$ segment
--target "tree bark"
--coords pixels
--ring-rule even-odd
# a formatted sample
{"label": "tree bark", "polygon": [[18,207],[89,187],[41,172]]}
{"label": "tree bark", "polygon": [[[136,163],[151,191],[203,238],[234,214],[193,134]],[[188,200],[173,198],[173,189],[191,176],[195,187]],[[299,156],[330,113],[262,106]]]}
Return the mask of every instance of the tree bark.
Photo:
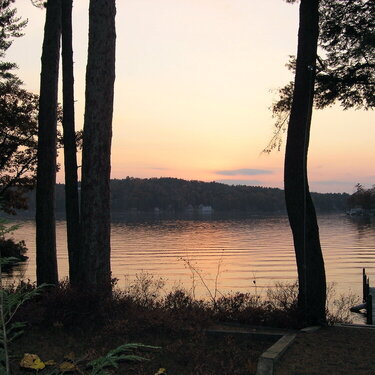
{"label": "tree bark", "polygon": [[91,290],[98,291],[110,292],[111,283],[110,274],[110,189],[109,185],[110,173],[110,161],[115,70],[115,42],[116,38],[115,27],[115,0],[91,0],[89,11],[89,36],[88,59],[86,74],[86,97],[84,123],[82,167],[81,208],[82,243],[80,280],[82,284],[89,286]]}
{"label": "tree bark", "polygon": [[62,70],[63,92],[63,131],[64,153],[65,179],[65,197],[67,228],[68,256],[69,256],[69,277],[71,285],[77,285],[80,268],[79,263],[80,241],[79,212],[78,182],[77,169],[76,145],[75,130],[74,105],[74,86],[73,63],[72,32],[72,0],[62,0]]}
{"label": "tree bark", "polygon": [[319,0],[302,0],[300,6],[300,18],[294,94],[288,129],[286,149],[284,179],[287,210],[293,236],[298,271],[299,289],[298,304],[305,324],[310,325],[325,323],[326,279],[315,208],[310,194],[307,173],[307,160],[313,101],[318,36],[319,32],[318,22],[319,18],[318,8]]}
{"label": "tree bark", "polygon": [[36,194],[36,248],[37,284],[46,283],[57,284],[58,278],[56,251],[55,216],[56,151],[58,75],[59,65],[61,22],[61,0],[49,0],[47,5],[42,57],[41,62],[42,67],[41,74],[39,111],[38,146],[38,160]]}

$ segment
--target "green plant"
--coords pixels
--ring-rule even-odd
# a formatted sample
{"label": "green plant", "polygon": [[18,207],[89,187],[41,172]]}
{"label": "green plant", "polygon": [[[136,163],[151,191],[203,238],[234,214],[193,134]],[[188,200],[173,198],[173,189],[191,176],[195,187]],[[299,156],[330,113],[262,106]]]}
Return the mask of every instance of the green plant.
{"label": "green plant", "polygon": [[[19,258],[15,257],[4,257],[1,251],[2,249],[0,246],[0,373],[10,375],[9,354],[9,345],[18,337],[22,334],[26,323],[13,321],[14,316],[22,304],[40,294],[47,285],[41,285],[36,288],[26,290],[26,285],[21,285],[21,287],[13,290],[12,288],[5,289],[3,285],[2,272],[4,268],[19,261]],[[4,219],[0,219],[0,240],[4,240],[4,236],[20,228],[20,225],[15,225],[7,226],[7,221]]]}
{"label": "green plant", "polygon": [[14,231],[20,228],[20,225],[18,224],[7,226],[8,222],[6,219],[0,218],[0,238],[4,238],[5,235],[13,233]]}
{"label": "green plant", "polygon": [[104,369],[108,367],[118,368],[119,362],[124,361],[147,361],[148,359],[144,357],[139,356],[133,353],[134,350],[160,349],[159,347],[151,346],[138,343],[128,343],[120,346],[108,352],[106,355],[89,362],[86,366],[92,369],[91,370],[90,375],[104,375],[108,374]]}
{"label": "green plant", "polygon": [[[44,375],[61,375],[71,371],[83,375],[106,375],[110,374],[104,369],[109,368],[113,368],[118,369],[120,363],[125,361],[136,362],[148,361],[150,359],[134,354],[134,350],[153,350],[160,349],[160,347],[146,345],[138,343],[127,343],[129,344],[124,344],[108,352],[103,356],[88,362],[86,360],[86,356],[77,360],[70,358],[63,362],[46,371]],[[85,371],[81,368],[87,369]]]}
{"label": "green plant", "polygon": [[[0,355],[0,373],[10,374],[9,355],[9,345],[24,332],[25,322],[12,321],[20,306],[31,299],[40,294],[47,285],[48,284],[43,284],[33,289],[26,289],[26,284],[17,289],[4,289],[2,283],[2,279],[0,276]],[[3,265],[13,261],[12,258],[0,258],[0,265]]]}

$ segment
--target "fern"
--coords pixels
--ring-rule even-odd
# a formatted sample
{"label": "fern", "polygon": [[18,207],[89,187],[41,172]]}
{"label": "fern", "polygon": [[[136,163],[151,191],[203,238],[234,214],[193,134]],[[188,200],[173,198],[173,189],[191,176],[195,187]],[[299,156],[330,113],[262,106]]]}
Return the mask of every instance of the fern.
{"label": "fern", "polygon": [[27,286],[23,285],[19,289],[13,290],[9,289],[7,290],[2,287],[1,266],[14,260],[11,258],[0,258],[0,336],[0,374],[10,374],[8,345],[23,334],[26,323],[22,322],[13,322],[14,316],[20,307],[22,305],[36,296],[41,294],[44,289],[49,285],[43,284],[31,290],[27,290]]}
{"label": "fern", "polygon": [[132,353],[135,350],[160,349],[160,347],[151,346],[138,343],[128,343],[120,346],[108,352],[106,355],[89,362],[86,366],[92,369],[91,370],[90,375],[106,375],[108,374],[104,369],[108,367],[118,368],[120,362],[125,361],[134,361],[138,362],[143,361],[147,361],[148,359],[144,357],[139,356]]}

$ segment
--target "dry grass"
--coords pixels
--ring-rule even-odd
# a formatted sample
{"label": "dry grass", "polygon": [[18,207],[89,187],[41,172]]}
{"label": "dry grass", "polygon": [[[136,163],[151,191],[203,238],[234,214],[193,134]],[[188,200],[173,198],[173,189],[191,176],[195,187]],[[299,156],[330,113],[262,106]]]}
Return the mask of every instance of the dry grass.
{"label": "dry grass", "polygon": [[[117,374],[153,375],[161,367],[166,368],[169,374],[249,374],[255,374],[258,356],[274,343],[267,339],[243,338],[227,335],[215,337],[205,335],[205,329],[219,321],[227,321],[255,325],[261,325],[278,327],[299,328],[298,317],[296,309],[296,285],[278,285],[270,291],[265,298],[249,293],[236,293],[208,300],[198,300],[185,290],[179,289],[165,292],[163,279],[147,274],[140,274],[131,282],[126,290],[114,290],[112,298],[99,301],[96,296],[87,291],[71,289],[68,283],[64,282],[22,307],[17,316],[17,320],[30,322],[24,336],[13,345],[12,350],[16,357],[13,361],[14,374],[23,374],[18,366],[19,358],[26,352],[36,353],[45,360],[53,359],[61,362],[67,353],[72,352],[78,357],[86,357],[86,361],[91,360],[124,343],[137,342],[149,345],[160,346],[162,350],[145,353],[150,362],[134,364],[124,363]],[[333,320],[346,320],[345,316],[336,314]],[[339,310],[346,308],[345,303],[338,303]]]}

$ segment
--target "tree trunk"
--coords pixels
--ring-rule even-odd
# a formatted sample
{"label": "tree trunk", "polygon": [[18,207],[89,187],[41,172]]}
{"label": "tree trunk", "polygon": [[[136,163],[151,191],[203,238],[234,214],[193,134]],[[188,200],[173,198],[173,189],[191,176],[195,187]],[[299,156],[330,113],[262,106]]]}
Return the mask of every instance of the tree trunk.
{"label": "tree trunk", "polygon": [[55,213],[56,154],[57,103],[59,58],[60,50],[61,20],[61,0],[49,0],[47,4],[46,17],[41,65],[41,76],[39,110],[37,182],[36,189],[36,244],[37,284],[46,283],[56,284],[58,280],[56,252]]}
{"label": "tree trunk", "polygon": [[75,129],[74,108],[74,87],[73,64],[72,35],[72,0],[62,0],[62,65],[63,95],[63,131],[64,151],[66,211],[67,229],[68,254],[69,258],[69,277],[71,285],[76,285],[78,281],[78,275],[80,271],[79,261],[80,241],[79,212],[78,184],[77,167]]}
{"label": "tree trunk", "polygon": [[298,304],[305,324],[321,324],[325,322],[326,282],[324,264],[319,237],[319,231],[315,209],[309,190],[307,172],[307,159],[313,100],[318,36],[319,32],[318,22],[319,18],[318,8],[319,0],[302,0],[300,7],[300,21],[298,39],[298,46],[294,93],[287,137],[284,178],[286,203],[288,215],[293,235],[297,264],[299,284]]}
{"label": "tree trunk", "polygon": [[81,209],[82,245],[80,278],[83,285],[89,286],[91,290],[98,291],[110,292],[110,189],[109,185],[110,173],[110,161],[115,70],[115,42],[116,38],[115,27],[115,0],[91,0],[89,11],[89,37],[88,58],[86,74],[86,95],[84,123],[82,166]]}

